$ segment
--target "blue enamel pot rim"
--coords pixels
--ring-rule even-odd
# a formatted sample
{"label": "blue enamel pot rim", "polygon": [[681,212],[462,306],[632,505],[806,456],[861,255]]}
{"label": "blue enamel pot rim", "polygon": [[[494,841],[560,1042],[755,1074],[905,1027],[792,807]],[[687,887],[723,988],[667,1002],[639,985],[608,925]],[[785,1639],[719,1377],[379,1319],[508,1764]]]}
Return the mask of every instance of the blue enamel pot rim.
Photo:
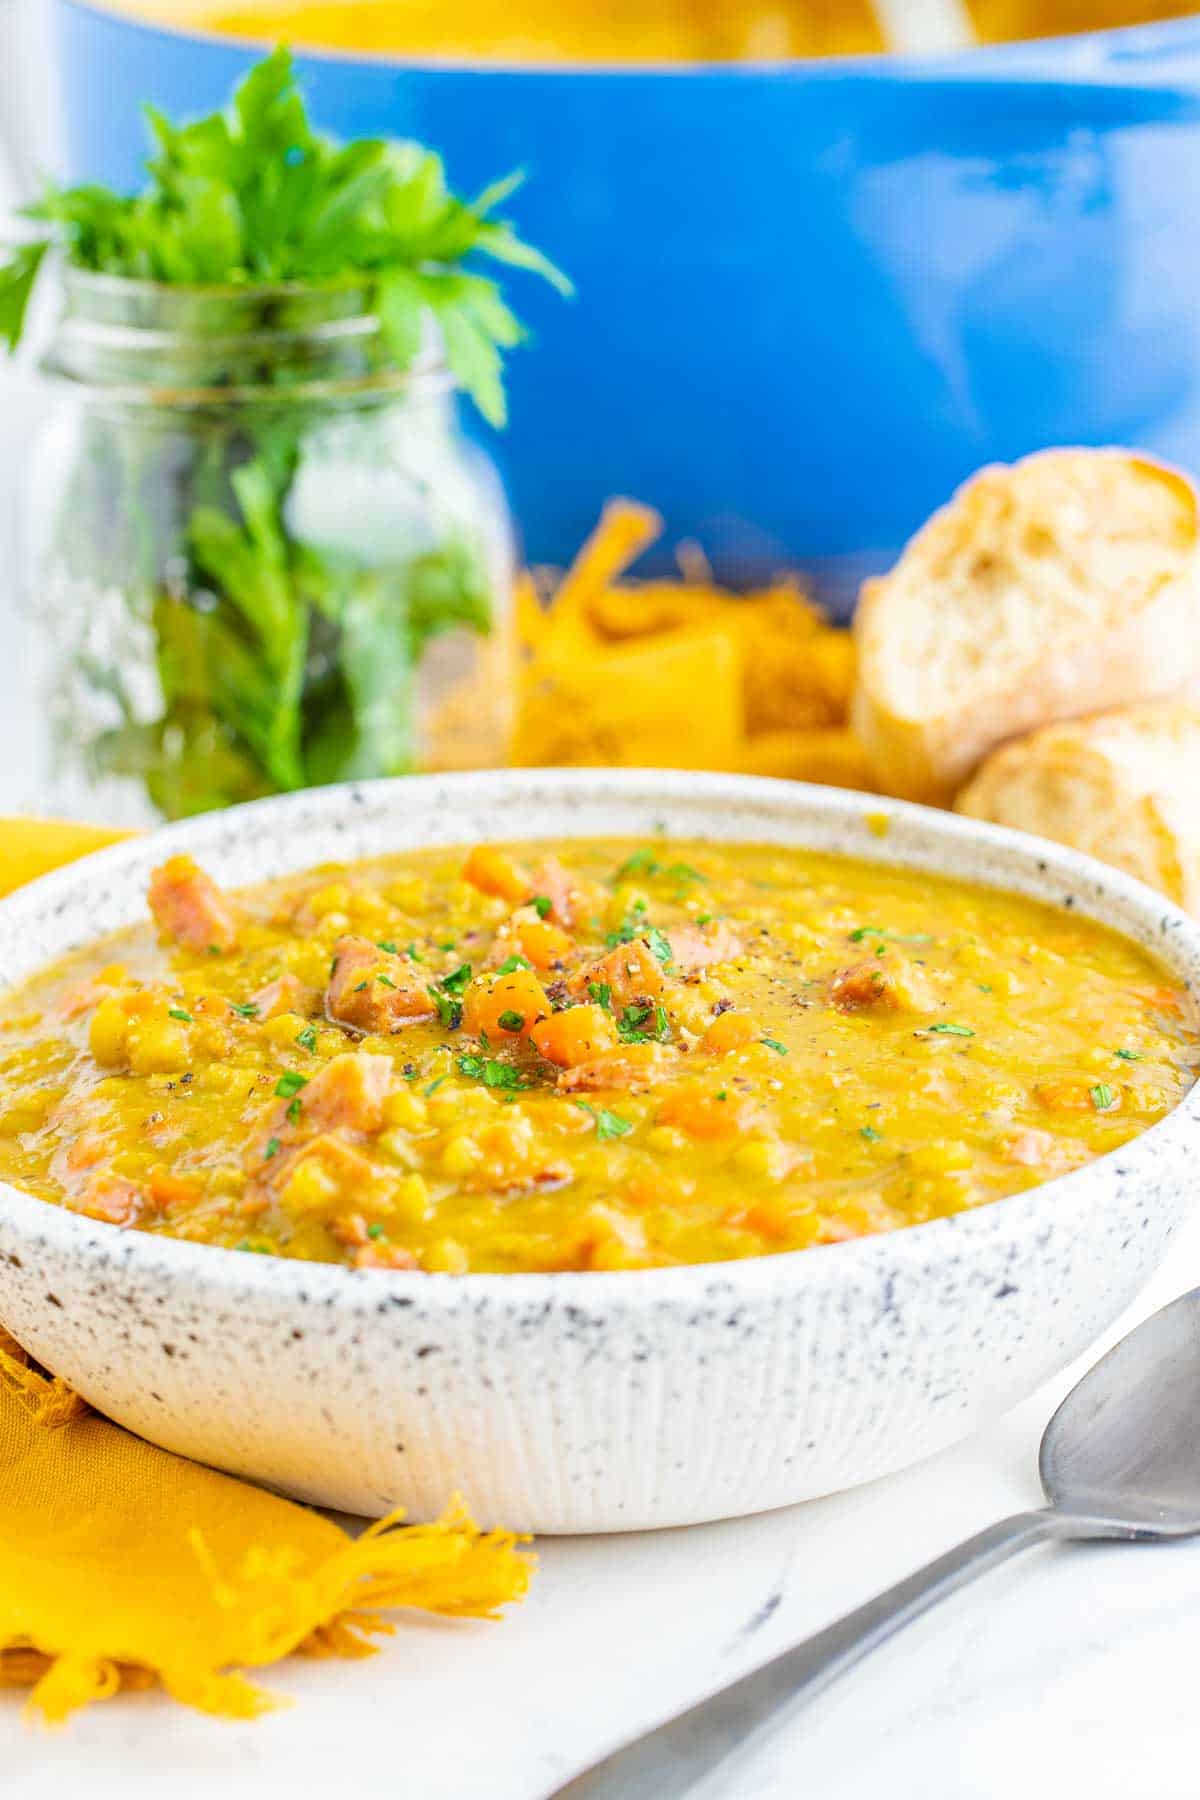
{"label": "blue enamel pot rim", "polygon": [[[691,80],[748,80],[839,81],[851,76],[896,85],[927,79],[1002,81],[1036,78],[1088,79],[1127,61],[1132,75],[1142,63],[1170,62],[1175,51],[1189,46],[1200,49],[1200,16],[1190,15],[1154,23],[972,47],[933,57],[880,53],[773,61],[664,61],[596,62],[475,60],[448,56],[414,56],[298,44],[291,46],[300,61],[413,74],[494,77],[641,79],[650,76]],[[252,54],[282,40],[271,37],[247,37],[158,19],[92,0],[59,0],[63,9],[98,16],[151,37],[186,43],[204,43]]]}

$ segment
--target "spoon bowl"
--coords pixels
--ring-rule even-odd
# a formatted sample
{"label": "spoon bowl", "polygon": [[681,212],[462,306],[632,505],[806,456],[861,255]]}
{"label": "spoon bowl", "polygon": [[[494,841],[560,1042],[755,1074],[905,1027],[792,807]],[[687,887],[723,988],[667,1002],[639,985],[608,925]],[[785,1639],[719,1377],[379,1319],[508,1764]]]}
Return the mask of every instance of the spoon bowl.
{"label": "spoon bowl", "polygon": [[1119,1343],[1088,1372],[1060,1405],[1044,1432],[1038,1463],[1043,1489],[1052,1508],[1064,1518],[1064,1535],[1084,1535],[1068,1528],[1073,1525],[1112,1526],[1111,1533],[1093,1529],[1087,1535],[1178,1537],[1200,1532],[1200,1300],[1197,1288],[1151,1317]]}

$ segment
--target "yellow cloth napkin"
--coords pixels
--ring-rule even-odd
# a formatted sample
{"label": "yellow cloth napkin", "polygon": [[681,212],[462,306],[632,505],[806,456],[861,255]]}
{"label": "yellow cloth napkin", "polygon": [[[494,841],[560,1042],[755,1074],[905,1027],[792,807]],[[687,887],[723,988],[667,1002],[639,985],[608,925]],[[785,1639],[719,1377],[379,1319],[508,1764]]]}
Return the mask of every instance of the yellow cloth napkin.
{"label": "yellow cloth napkin", "polygon": [[[65,1385],[37,1369],[0,1326],[0,1685],[31,1685],[31,1704],[49,1721],[60,1721],[77,1707],[127,1688],[161,1684],[175,1699],[222,1717],[251,1718],[274,1702],[242,1674],[291,1654],[358,1657],[372,1653],[370,1635],[393,1630],[379,1612],[405,1606],[453,1616],[491,1617],[526,1591],[534,1563],[508,1531],[479,1532],[461,1504],[429,1526],[403,1526],[396,1515],[354,1539],[321,1515],[151,1446],[95,1414]],[[0,890],[97,846],[95,836],[79,841],[76,828],[0,820]]]}

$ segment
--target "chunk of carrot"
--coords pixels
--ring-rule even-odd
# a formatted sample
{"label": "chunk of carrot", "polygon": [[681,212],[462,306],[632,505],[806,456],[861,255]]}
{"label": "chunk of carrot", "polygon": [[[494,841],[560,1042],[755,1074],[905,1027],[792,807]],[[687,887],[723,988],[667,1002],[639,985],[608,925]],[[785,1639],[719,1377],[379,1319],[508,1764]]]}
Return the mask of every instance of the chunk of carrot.
{"label": "chunk of carrot", "polygon": [[502,851],[490,846],[476,846],[470,852],[462,870],[463,879],[484,893],[517,903],[528,899],[531,893],[531,876],[515,860]]}
{"label": "chunk of carrot", "polygon": [[535,1046],[544,1057],[561,1067],[571,1067],[588,1062],[615,1047],[616,1037],[612,1019],[599,1005],[585,1004],[567,1008],[534,1026],[530,1035]]}
{"label": "chunk of carrot", "polygon": [[561,967],[575,947],[573,939],[564,931],[549,921],[533,918],[521,920],[517,928],[517,938],[521,952],[538,970],[549,970]]}
{"label": "chunk of carrot", "polygon": [[517,969],[489,980],[485,977],[478,978],[470,984],[464,997],[463,1029],[474,1037],[486,1034],[491,1041],[509,1040],[528,1035],[539,1022],[549,1019],[552,1009],[542,984],[531,970]]}
{"label": "chunk of carrot", "polygon": [[701,1050],[716,1054],[720,1054],[749,1045],[761,1036],[761,1028],[749,1014],[729,1010],[717,1016],[708,1026],[701,1040]]}
{"label": "chunk of carrot", "polygon": [[695,1138],[706,1140],[733,1138],[743,1133],[754,1123],[758,1108],[749,1098],[725,1089],[681,1088],[665,1098],[658,1110],[658,1122],[675,1126]]}

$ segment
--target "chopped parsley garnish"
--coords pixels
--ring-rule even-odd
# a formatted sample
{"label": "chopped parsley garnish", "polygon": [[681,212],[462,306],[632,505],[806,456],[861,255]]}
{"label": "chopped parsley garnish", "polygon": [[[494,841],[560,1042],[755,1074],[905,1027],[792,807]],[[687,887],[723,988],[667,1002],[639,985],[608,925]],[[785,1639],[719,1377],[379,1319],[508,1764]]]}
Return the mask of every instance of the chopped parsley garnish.
{"label": "chopped parsley garnish", "polygon": [[524,1089],[532,1084],[510,1065],[493,1058],[488,1058],[472,1053],[459,1055],[457,1062],[458,1071],[468,1078],[481,1081],[485,1087],[496,1089]]}
{"label": "chopped parsley garnish", "polygon": [[870,1125],[865,1125],[860,1128],[860,1134],[866,1142],[874,1144],[881,1141],[882,1134]]}
{"label": "chopped parsley garnish", "polygon": [[660,1002],[655,1005],[655,1029],[654,1036],[660,1042],[669,1042],[671,1038],[671,1024],[666,1009]]}
{"label": "chopped parsley garnish", "polygon": [[405,953],[411,960],[420,963],[425,959],[414,941],[406,946]]}
{"label": "chopped parsley garnish", "polygon": [[961,1024],[949,1022],[938,1022],[925,1028],[928,1032],[932,1033],[965,1037],[971,1037],[975,1035],[973,1028]]}
{"label": "chopped parsley garnish", "polygon": [[664,865],[660,863],[654,851],[647,847],[642,847],[633,853],[616,871],[612,879],[615,886],[630,877],[639,876],[653,877],[660,876],[678,882],[704,882],[706,878],[690,864],[679,862]]}
{"label": "chopped parsley garnish", "polygon": [[720,1102],[725,1102],[728,1098],[728,1091],[723,1089],[718,1091],[715,1096],[716,1100]]}
{"label": "chopped parsley garnish", "polygon": [[186,1010],[182,1008],[168,1008],[168,1015],[173,1019],[189,1023],[194,1022],[191,1014]]}
{"label": "chopped parsley garnish", "polygon": [[602,1142],[625,1136],[633,1129],[633,1122],[605,1108],[596,1108],[586,1101],[576,1100],[575,1105],[595,1119],[597,1140]]}
{"label": "chopped parsley garnish", "polygon": [[280,1149],[280,1139],[276,1136],[272,1136],[267,1143],[264,1152],[264,1160],[271,1160],[277,1155]]}
{"label": "chopped parsley garnish", "polygon": [[534,895],[530,903],[540,919],[546,919],[553,908],[553,900],[547,895]]}
{"label": "chopped parsley garnish", "polygon": [[260,1254],[271,1254],[270,1246],[262,1243],[256,1243],[247,1238],[243,1238],[234,1248],[239,1251]]}
{"label": "chopped parsley garnish", "polygon": [[780,1055],[785,1055],[789,1054],[788,1047],[778,1040],[772,1037],[763,1035],[759,1040],[762,1044],[771,1049]]}
{"label": "chopped parsley garnish", "polygon": [[510,974],[518,970],[528,970],[532,968],[532,964],[523,956],[514,954],[505,959],[495,971],[498,976]]}
{"label": "chopped parsley garnish", "polygon": [[464,963],[453,971],[439,980],[439,986],[447,993],[454,995],[460,995],[470,981],[472,973],[472,964]]}
{"label": "chopped parsley garnish", "polygon": [[396,990],[396,985],[387,974],[380,972],[375,978],[381,985],[394,991]]}
{"label": "chopped parsley garnish", "polygon": [[353,991],[357,993],[363,992],[367,990],[369,984],[367,980],[365,979],[356,985]]}
{"label": "chopped parsley garnish", "polygon": [[618,929],[607,933],[605,937],[605,944],[608,949],[613,949],[630,942],[639,934],[639,926],[628,917]]}
{"label": "chopped parsley garnish", "polygon": [[385,1235],[385,1227],[382,1223],[376,1222],[367,1227],[367,1237],[375,1241],[381,1238]]}
{"label": "chopped parsley garnish", "polygon": [[257,1018],[259,1009],[255,1003],[240,1003],[229,1002],[231,1010],[240,1017],[247,1019]]}
{"label": "chopped parsley garnish", "polygon": [[1137,1051],[1126,1048],[1117,1048],[1113,1054],[1118,1058],[1125,1061],[1138,1061],[1143,1059],[1142,1053]]}
{"label": "chopped parsley garnish", "polygon": [[281,1074],[274,1091],[277,1096],[287,1098],[297,1094],[308,1082],[308,1077],[297,1071],[288,1070]]}
{"label": "chopped parsley garnish", "polygon": [[377,940],[377,947],[387,953],[395,955],[399,953],[398,948],[395,942],[388,940]]}
{"label": "chopped parsley garnish", "polygon": [[523,1030],[525,1022],[523,1015],[515,1010],[508,1009],[500,1013],[498,1020],[500,1027],[509,1032],[519,1032]]}
{"label": "chopped parsley garnish", "polygon": [[1089,1096],[1094,1109],[1101,1112],[1112,1109],[1116,1102],[1116,1097],[1113,1090],[1106,1083],[1098,1083],[1091,1088]]}
{"label": "chopped parsley garnish", "polygon": [[658,871],[659,865],[654,851],[647,847],[642,847],[632,853],[618,868],[613,877],[613,883],[617,884],[633,876],[642,875],[653,875]]}
{"label": "chopped parsley garnish", "polygon": [[298,1046],[310,1052],[315,1051],[317,1040],[316,1026],[309,1024],[297,1036],[295,1041]]}
{"label": "chopped parsley garnish", "polygon": [[661,964],[668,965],[673,961],[673,954],[669,940],[658,927],[651,927],[645,934],[647,943],[652,953]]}
{"label": "chopped parsley garnish", "polygon": [[447,1030],[457,1030],[462,1021],[463,1009],[461,1002],[450,998],[437,987],[429,986],[427,990],[434,1004],[439,1022]]}
{"label": "chopped parsley garnish", "polygon": [[712,922],[715,917],[712,913],[707,912],[696,915],[695,923],[702,926]]}
{"label": "chopped parsley garnish", "polygon": [[302,1109],[302,1101],[298,1095],[289,1102],[286,1112],[286,1116],[289,1122],[294,1123],[299,1119]]}
{"label": "chopped parsley garnish", "polygon": [[425,1087],[424,1092],[425,1097],[431,1097],[440,1087],[448,1077],[444,1074],[437,1077],[433,1080]]}
{"label": "chopped parsley garnish", "polygon": [[593,1002],[602,1008],[606,1012],[612,1012],[612,990],[609,982],[588,982],[588,993]]}
{"label": "chopped parsley garnish", "polygon": [[643,1028],[651,1016],[653,1009],[649,1003],[632,1003],[625,1006],[618,1021],[618,1035],[623,1043],[643,1043],[648,1041],[648,1034]]}
{"label": "chopped parsley garnish", "polygon": [[216,944],[209,944],[207,947],[207,955],[217,957],[223,954],[220,946]]}

